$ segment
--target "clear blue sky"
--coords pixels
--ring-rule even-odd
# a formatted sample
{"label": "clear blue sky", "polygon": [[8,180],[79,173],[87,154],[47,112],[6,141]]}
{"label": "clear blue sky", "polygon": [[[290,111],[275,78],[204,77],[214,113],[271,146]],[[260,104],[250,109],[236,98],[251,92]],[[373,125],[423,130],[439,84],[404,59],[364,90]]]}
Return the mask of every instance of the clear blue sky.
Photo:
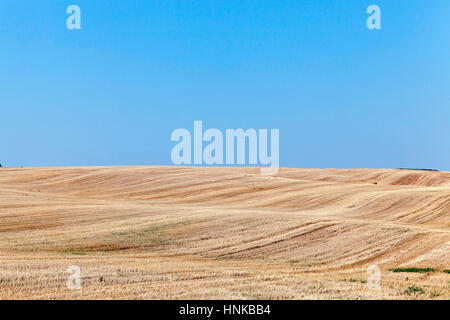
{"label": "clear blue sky", "polygon": [[[204,128],[280,128],[280,165],[289,167],[378,168],[414,167],[450,170],[450,0],[359,1],[329,0],[266,1],[262,0],[135,1],[51,0],[1,0],[0,6],[0,162],[7,166],[130,165],[171,164],[170,152],[174,144],[169,136],[175,128],[192,128],[194,120],[202,120]],[[367,30],[366,25],[366,9],[371,3],[381,6],[382,30]],[[81,30],[68,30],[66,8],[72,4],[80,5],[82,14]]]}

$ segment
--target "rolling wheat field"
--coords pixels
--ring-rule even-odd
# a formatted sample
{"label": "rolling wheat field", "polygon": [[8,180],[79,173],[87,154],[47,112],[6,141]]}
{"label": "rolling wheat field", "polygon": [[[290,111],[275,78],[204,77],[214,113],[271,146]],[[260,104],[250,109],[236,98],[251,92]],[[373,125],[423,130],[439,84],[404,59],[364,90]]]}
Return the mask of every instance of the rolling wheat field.
{"label": "rolling wheat field", "polygon": [[[226,168],[138,166],[124,167],[4,168],[0,169],[0,299],[450,299],[450,173],[412,170],[354,169],[350,170],[298,169],[281,168],[274,176],[260,175],[258,168]],[[82,286],[80,290],[69,290],[66,285],[69,265],[78,265],[81,270]],[[381,271],[380,289],[367,288],[367,267],[377,265]]]}

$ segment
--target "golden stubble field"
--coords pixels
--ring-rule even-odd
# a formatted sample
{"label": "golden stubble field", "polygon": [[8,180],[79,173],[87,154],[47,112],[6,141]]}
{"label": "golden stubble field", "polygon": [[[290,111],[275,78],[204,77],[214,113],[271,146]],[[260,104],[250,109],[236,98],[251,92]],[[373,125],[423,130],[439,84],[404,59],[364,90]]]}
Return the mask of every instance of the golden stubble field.
{"label": "golden stubble field", "polygon": [[[450,173],[425,171],[357,169],[351,170],[293,169],[283,168],[274,176],[260,176],[258,168],[143,167],[89,167],[0,169],[0,299],[320,299],[450,299],[450,254]],[[82,290],[69,290],[66,286],[68,265],[78,265],[82,272]],[[367,289],[367,266],[376,265],[381,269],[381,289]],[[392,273],[391,268],[411,268],[433,268],[433,272]]]}

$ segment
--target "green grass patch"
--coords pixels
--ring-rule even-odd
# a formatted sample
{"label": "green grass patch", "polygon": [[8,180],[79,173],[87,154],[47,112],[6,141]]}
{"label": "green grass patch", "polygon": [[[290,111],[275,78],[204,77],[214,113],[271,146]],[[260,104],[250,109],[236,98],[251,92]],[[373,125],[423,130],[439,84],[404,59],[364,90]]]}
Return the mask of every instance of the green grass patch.
{"label": "green grass patch", "polygon": [[95,248],[95,251],[99,251],[110,252],[119,250],[151,248],[153,246],[165,246],[177,244],[176,243],[177,238],[183,235],[183,226],[207,221],[207,219],[193,218],[188,218],[180,220],[157,223],[148,225],[132,226],[123,229],[119,231],[115,231],[108,234],[97,240],[99,244],[98,248]]}
{"label": "green grass patch", "polygon": [[413,273],[427,273],[434,272],[434,269],[432,268],[423,268],[412,267],[408,268],[396,268],[390,269],[391,272],[398,273],[402,272]]}
{"label": "green grass patch", "polygon": [[434,298],[435,297],[439,297],[440,295],[440,293],[436,291],[434,291],[430,293],[430,296]]}
{"label": "green grass patch", "polygon": [[405,294],[411,295],[412,294],[424,294],[424,290],[422,288],[415,286],[410,286],[405,292]]}
{"label": "green grass patch", "polygon": [[446,273],[450,274],[450,269],[446,269],[448,270],[443,270],[444,273]]}

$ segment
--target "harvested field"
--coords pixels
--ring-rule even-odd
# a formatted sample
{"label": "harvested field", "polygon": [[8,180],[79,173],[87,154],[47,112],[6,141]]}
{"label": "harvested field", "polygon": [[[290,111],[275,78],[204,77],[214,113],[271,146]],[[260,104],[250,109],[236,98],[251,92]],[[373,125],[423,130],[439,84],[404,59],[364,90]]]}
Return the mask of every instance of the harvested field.
{"label": "harvested field", "polygon": [[[450,299],[450,267],[450,172],[374,169],[335,170],[331,169],[295,169],[283,168],[274,176],[259,175],[259,168],[137,167],[84,167],[0,169],[0,299],[7,299],[366,299]],[[66,286],[68,265],[79,265],[82,271],[82,290],[68,290]],[[381,270],[381,289],[367,289],[367,267],[377,265]],[[409,290],[413,286],[423,290]]]}

